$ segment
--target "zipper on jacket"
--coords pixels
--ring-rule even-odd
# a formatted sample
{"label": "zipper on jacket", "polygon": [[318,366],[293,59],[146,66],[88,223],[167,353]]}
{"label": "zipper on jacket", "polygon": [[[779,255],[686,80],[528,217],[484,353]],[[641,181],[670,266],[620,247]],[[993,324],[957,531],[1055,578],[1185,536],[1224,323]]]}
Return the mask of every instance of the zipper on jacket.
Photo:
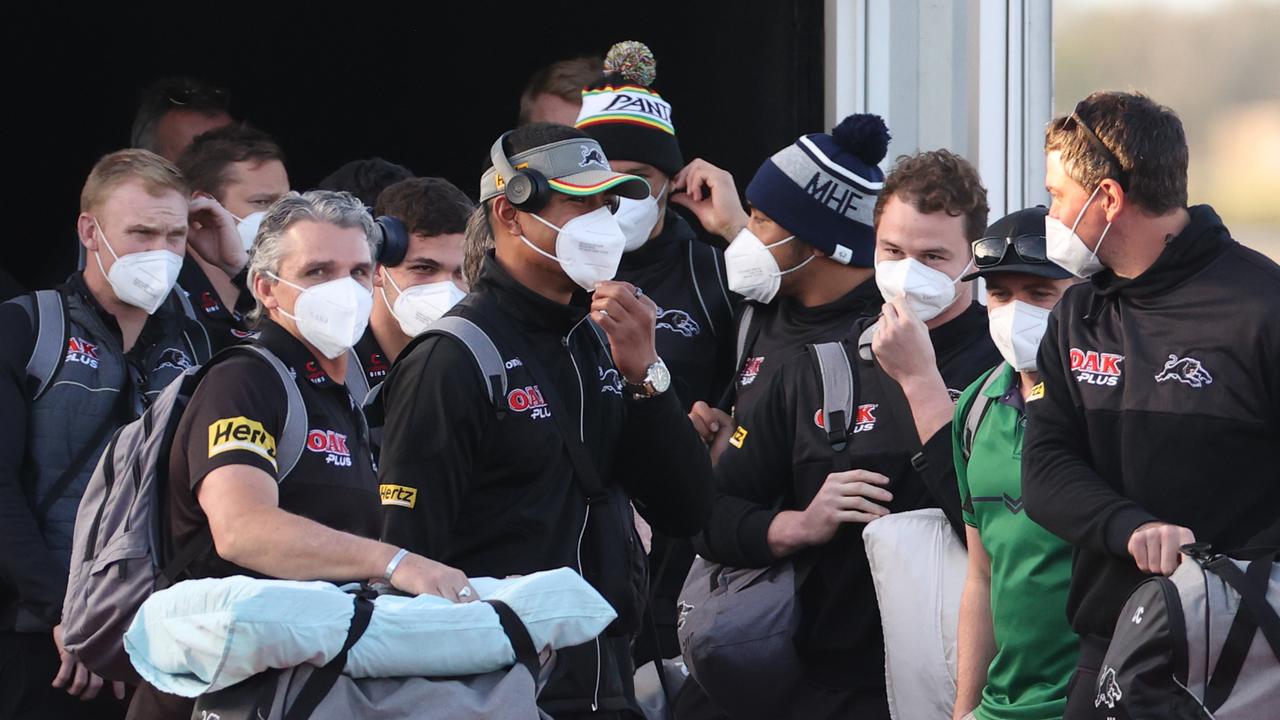
{"label": "zipper on jacket", "polygon": [[[574,325],[562,340],[562,344],[570,358],[579,387],[579,421],[580,441],[585,444],[584,420],[585,412],[585,391],[582,376],[578,365],[570,347],[569,337],[582,321]],[[598,635],[594,641],[596,652],[596,660],[595,685],[591,707],[592,712],[597,712],[599,707],[599,690],[601,681],[602,663],[600,640]],[[582,543],[590,516],[591,508],[589,501],[586,506],[586,511],[577,544],[577,557],[579,574],[585,578],[585,574],[582,563],[581,554]]]}

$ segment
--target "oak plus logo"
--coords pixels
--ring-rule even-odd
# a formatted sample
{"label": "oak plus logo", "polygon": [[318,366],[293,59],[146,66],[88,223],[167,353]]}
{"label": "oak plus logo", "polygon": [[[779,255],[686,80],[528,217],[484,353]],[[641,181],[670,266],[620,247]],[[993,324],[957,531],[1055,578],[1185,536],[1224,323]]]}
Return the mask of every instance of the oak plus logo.
{"label": "oak plus logo", "polygon": [[307,438],[307,449],[312,452],[326,455],[325,463],[337,467],[351,467],[352,463],[346,435],[330,430],[313,429],[309,432]]}
{"label": "oak plus logo", "polygon": [[81,338],[72,336],[68,340],[68,344],[65,362],[73,362],[83,364],[96,370],[99,366],[98,346]]}
{"label": "oak plus logo", "polygon": [[[858,433],[871,431],[875,427],[877,419],[875,414],[878,408],[878,404],[864,404],[858,406],[852,432]],[[823,409],[819,408],[814,415],[814,422],[817,427],[821,429],[826,430],[824,414]]]}
{"label": "oak plus logo", "polygon": [[752,384],[760,372],[762,364],[765,358],[762,356],[757,357],[751,357],[746,360],[741,371],[739,380],[741,385],[744,386]]}
{"label": "oak plus logo", "polygon": [[1124,355],[1071,348],[1069,357],[1071,370],[1078,383],[1112,387],[1116,386],[1122,376],[1122,370],[1120,364],[1125,360]]}
{"label": "oak plus logo", "polygon": [[550,411],[537,384],[521,388],[517,388],[510,391],[507,397],[507,405],[512,411],[522,413],[528,412],[531,418],[539,419],[551,417]]}

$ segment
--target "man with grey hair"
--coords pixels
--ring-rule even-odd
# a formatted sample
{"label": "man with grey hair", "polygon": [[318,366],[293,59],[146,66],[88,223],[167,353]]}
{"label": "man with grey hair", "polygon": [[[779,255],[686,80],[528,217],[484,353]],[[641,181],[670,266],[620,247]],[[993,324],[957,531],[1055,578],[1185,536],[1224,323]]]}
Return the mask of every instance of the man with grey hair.
{"label": "man with grey hair", "polygon": [[[452,568],[376,540],[381,522],[377,480],[361,412],[343,384],[349,349],[361,335],[370,317],[373,266],[372,219],[360,201],[346,192],[313,191],[303,194],[291,193],[275,203],[264,218],[252,255],[249,280],[257,305],[254,313],[261,331],[255,342],[291,369],[308,413],[307,444],[295,466],[282,478],[276,460],[277,439],[282,437],[288,404],[277,377],[265,369],[261,357],[235,348],[220,357],[203,378],[176,430],[170,457],[168,539],[171,548],[204,547],[186,571],[191,578],[243,575],[294,580],[354,581],[380,577],[404,593],[437,595],[459,601],[476,599],[466,577]],[[166,695],[146,685],[135,695],[130,718],[189,717],[193,700]]]}

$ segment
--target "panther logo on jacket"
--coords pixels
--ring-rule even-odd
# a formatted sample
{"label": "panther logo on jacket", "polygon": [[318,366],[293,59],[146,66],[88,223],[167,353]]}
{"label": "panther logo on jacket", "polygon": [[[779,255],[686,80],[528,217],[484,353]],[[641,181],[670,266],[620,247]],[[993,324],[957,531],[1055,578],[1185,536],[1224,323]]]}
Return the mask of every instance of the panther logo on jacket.
{"label": "panther logo on jacket", "polygon": [[678,309],[663,310],[659,308],[655,329],[665,329],[679,334],[687,338],[691,338],[700,334],[700,326],[691,316],[688,312]]}
{"label": "panther logo on jacket", "polygon": [[1169,354],[1169,359],[1165,364],[1161,372],[1155,375],[1155,380],[1162,383],[1171,379],[1188,385],[1194,388],[1200,388],[1213,382],[1213,378],[1203,366],[1199,360],[1190,357],[1180,358],[1174,354]]}
{"label": "panther logo on jacket", "polygon": [[167,348],[160,354],[157,369],[172,368],[180,371],[185,370],[193,366],[193,363],[186,353],[179,349],[175,348]]}
{"label": "panther logo on jacket", "polygon": [[623,389],[623,385],[618,370],[614,368],[607,369],[600,367],[598,372],[602,393],[610,393],[621,396]]}
{"label": "panther logo on jacket", "polygon": [[1071,371],[1075,374],[1076,382],[1111,387],[1116,386],[1122,374],[1120,363],[1124,361],[1124,355],[1071,348],[1069,354]]}
{"label": "panther logo on jacket", "polygon": [[1116,674],[1114,669],[1103,665],[1103,671],[1098,680],[1098,693],[1095,699],[1095,707],[1100,707],[1105,704],[1108,709],[1113,709],[1123,696],[1123,692],[1116,680]]}

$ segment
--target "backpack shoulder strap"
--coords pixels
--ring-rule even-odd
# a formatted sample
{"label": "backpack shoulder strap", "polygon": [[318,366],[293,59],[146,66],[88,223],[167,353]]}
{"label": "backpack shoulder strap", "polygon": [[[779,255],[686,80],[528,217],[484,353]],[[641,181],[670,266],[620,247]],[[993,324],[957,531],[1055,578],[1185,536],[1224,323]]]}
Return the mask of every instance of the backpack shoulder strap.
{"label": "backpack shoulder strap", "polygon": [[442,317],[433,323],[425,330],[423,334],[441,334],[451,336],[463,344],[472,355],[483,380],[490,394],[494,406],[499,409],[505,409],[508,386],[505,364],[500,353],[487,333],[472,321],[456,315]]}
{"label": "backpack shoulder strap", "polygon": [[872,344],[874,337],[879,325],[879,321],[877,320],[866,327],[858,337],[858,353],[860,358],[864,361],[870,362],[874,360],[874,354],[872,350]]}
{"label": "backpack shoulder strap", "polygon": [[53,289],[37,291],[25,297],[16,298],[10,301],[22,306],[29,316],[36,333],[36,340],[26,366],[27,377],[36,387],[31,399],[39,398],[48,387],[65,359],[68,336],[68,325],[64,302],[60,292]]}
{"label": "backpack shoulder strap", "polygon": [[362,407],[367,404],[371,390],[366,373],[355,349],[351,348],[348,353],[345,376],[344,380],[347,390],[358,406]]}
{"label": "backpack shoulder strap", "polygon": [[854,416],[858,393],[857,378],[842,343],[837,341],[809,345],[809,351],[816,365],[822,389],[822,401],[823,423],[829,443],[836,457],[836,471],[849,469],[841,466],[847,463],[846,449],[849,436],[849,428],[857,420]]}
{"label": "backpack shoulder strap", "polygon": [[739,319],[736,348],[735,367],[737,371],[741,371],[751,334],[751,326],[755,311],[755,304],[747,301],[743,306],[743,310]]}
{"label": "backpack shoulder strap", "polygon": [[253,344],[238,346],[255,353],[269,364],[276,373],[283,387],[287,400],[285,424],[277,450],[278,479],[283,480],[296,465],[304,449],[308,427],[306,407],[293,375],[276,355],[263,347]]}
{"label": "backpack shoulder strap", "polygon": [[965,417],[962,440],[962,448],[963,456],[966,461],[970,458],[977,431],[992,403],[992,398],[987,396],[988,390],[1002,377],[1005,365],[1002,363],[990,371],[980,387],[973,397]]}

